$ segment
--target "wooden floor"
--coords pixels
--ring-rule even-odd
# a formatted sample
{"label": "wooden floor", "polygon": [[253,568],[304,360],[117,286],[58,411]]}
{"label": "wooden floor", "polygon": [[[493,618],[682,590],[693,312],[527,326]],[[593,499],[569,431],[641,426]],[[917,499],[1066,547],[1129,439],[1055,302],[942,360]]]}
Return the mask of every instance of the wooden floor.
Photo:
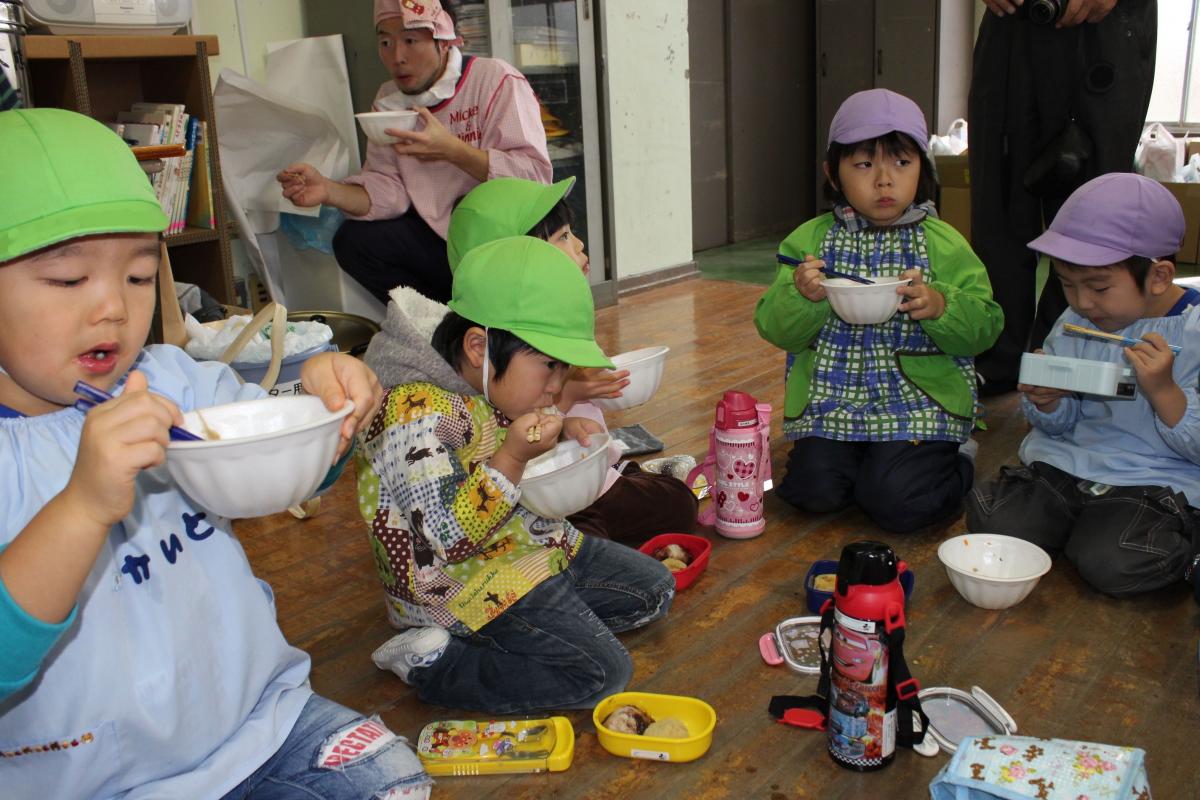
{"label": "wooden floor", "polygon": [[[839,768],[826,756],[824,735],[775,724],[765,710],[772,695],[812,693],[816,680],[762,663],[756,640],[781,620],[805,612],[802,578],[813,559],[837,558],[843,544],[863,537],[887,540],[916,573],[905,654],[922,686],[983,687],[1009,710],[1023,734],[1144,747],[1155,797],[1168,800],[1200,797],[1193,736],[1200,732],[1197,680],[1197,609],[1182,586],[1133,600],[1116,601],[1090,591],[1061,559],[1024,602],[1007,611],[985,611],[967,604],[950,585],[936,555],[937,544],[962,528],[962,521],[906,537],[883,534],[854,509],[821,517],[799,513],[770,496],[767,503],[768,529],[757,539],[733,542],[706,531],[715,544],[709,568],[692,587],[678,596],[667,620],[622,637],[636,664],[631,689],[698,696],[712,705],[719,716],[712,747],[702,759],[685,765],[619,759],[600,749],[589,713],[570,712],[577,735],[576,761],[565,774],[440,779],[433,795],[440,798],[806,798],[924,798],[928,783],[948,757],[925,758],[904,750],[885,771],[861,776]],[[292,642],[312,654],[314,689],[348,706],[380,714],[394,730],[413,739],[428,721],[480,716],[423,704],[397,677],[374,668],[369,653],[390,635],[361,518],[356,507],[353,476],[347,472],[329,494],[316,518],[299,522],[286,515],[236,523],[255,571],[275,589],[281,627]],[[662,387],[648,405],[608,416],[611,427],[640,421],[667,444],[667,454],[703,454],[715,403],[725,389],[742,389],[781,408],[783,356],[757,338],[750,319],[762,287],[696,279],[633,295],[598,313],[598,340],[610,354],[657,343],[671,346]],[[980,435],[979,474],[1011,462],[1025,429],[1013,395],[988,403],[990,429]],[[787,449],[775,422],[774,464],[782,465]]]}

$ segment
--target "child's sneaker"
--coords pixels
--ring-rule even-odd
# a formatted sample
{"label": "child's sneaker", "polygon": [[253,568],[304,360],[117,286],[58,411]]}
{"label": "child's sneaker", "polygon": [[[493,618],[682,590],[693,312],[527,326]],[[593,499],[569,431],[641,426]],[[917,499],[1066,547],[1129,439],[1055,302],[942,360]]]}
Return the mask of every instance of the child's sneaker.
{"label": "child's sneaker", "polygon": [[443,653],[450,639],[450,634],[445,629],[438,627],[420,627],[407,630],[393,637],[376,649],[372,655],[373,662],[381,669],[390,670],[400,677],[405,683],[409,683],[409,672],[415,667],[427,667],[436,661]]}

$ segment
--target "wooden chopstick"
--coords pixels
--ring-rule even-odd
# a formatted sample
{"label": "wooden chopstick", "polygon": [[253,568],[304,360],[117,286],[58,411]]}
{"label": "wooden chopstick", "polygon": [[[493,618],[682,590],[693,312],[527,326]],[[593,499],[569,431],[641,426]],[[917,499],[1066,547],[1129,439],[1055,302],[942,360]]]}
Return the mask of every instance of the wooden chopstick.
{"label": "wooden chopstick", "polygon": [[[1117,334],[1106,332],[1069,323],[1064,323],[1063,328],[1065,333],[1078,336],[1100,339],[1128,346],[1134,346],[1145,340],[1135,339]],[[1176,354],[1181,353],[1182,347],[1177,345],[1168,345],[1169,349]]]}

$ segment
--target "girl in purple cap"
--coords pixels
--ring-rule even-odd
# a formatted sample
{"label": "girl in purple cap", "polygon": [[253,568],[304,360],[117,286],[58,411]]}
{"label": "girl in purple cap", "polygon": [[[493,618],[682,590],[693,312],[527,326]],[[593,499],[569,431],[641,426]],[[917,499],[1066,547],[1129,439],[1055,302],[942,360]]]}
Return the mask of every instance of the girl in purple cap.
{"label": "girl in purple cap", "polygon": [[[1033,428],[1019,447],[1020,465],[1002,468],[999,475],[971,491],[967,506],[967,528],[1005,534],[1031,541],[1053,554],[1063,552],[1090,585],[1112,596],[1129,596],[1187,580],[1194,584],[1200,544],[1200,401],[1200,346],[1200,291],[1175,284],[1172,257],[1182,242],[1186,223],[1178,202],[1165,187],[1138,174],[1114,173],[1091,180],[1068,197],[1046,232],[1028,246],[1050,257],[1069,304],[1044,342],[1047,354],[1118,364],[1131,369],[1137,386],[1134,396],[1109,397],[1020,384],[1022,409]],[[1114,343],[1110,333],[1128,340]]]}
{"label": "girl in purple cap", "polygon": [[[855,93],[842,104],[832,121],[824,167],[832,210],[796,228],[781,244],[777,278],[756,306],[755,323],[762,337],[793,354],[786,381],[784,432],[794,443],[777,495],[802,510],[822,514],[857,503],[876,524],[891,532],[909,532],[956,515],[973,480],[975,443],[968,438],[975,422],[976,390],[973,356],[989,348],[1003,322],[983,266],[959,233],[936,217],[933,202],[937,179],[926,151],[928,137],[923,114],[913,101],[885,89]],[[824,283],[826,266],[857,278],[899,280],[900,312],[876,324],[850,324],[831,309]]]}

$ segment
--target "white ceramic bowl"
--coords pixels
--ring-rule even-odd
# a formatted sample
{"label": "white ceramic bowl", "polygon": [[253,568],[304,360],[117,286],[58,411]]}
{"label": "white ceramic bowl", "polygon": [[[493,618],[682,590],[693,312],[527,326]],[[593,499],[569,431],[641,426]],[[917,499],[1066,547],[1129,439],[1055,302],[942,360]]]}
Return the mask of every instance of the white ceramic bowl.
{"label": "white ceramic bowl", "polygon": [[874,284],[862,284],[843,278],[831,278],[822,281],[821,285],[825,290],[832,308],[839,317],[851,324],[872,324],[885,322],[893,316],[904,297],[896,292],[898,286],[910,283],[911,279],[887,278],[878,278]]}
{"label": "white ceramic bowl", "polygon": [[[237,402],[200,409],[204,423],[221,438],[196,442],[171,442],[167,448],[166,469],[177,486],[202,508],[229,518],[248,518],[277,513],[312,496],[327,474],[333,462],[339,438],[338,434],[342,419],[354,409],[351,401],[335,413],[327,410],[319,397],[308,395],[289,395]],[[196,411],[184,413],[184,427],[200,436],[206,435]]]}
{"label": "white ceramic bowl", "polygon": [[400,140],[383,132],[388,129],[414,130],[420,118],[418,112],[407,110],[367,112],[354,114],[369,141],[376,144],[384,145],[395,144]]}
{"label": "white ceramic bowl", "polygon": [[629,383],[618,398],[598,398],[590,402],[605,410],[612,411],[630,408],[647,402],[657,390],[661,382],[666,356],[670,348],[666,346],[657,346],[638,349],[620,354],[611,358],[617,370],[630,370]]}
{"label": "white ceramic bowl", "polygon": [[520,486],[522,491],[520,504],[544,517],[555,519],[564,518],[591,505],[601,493],[609,470],[608,449],[611,437],[606,434],[591,434],[589,447],[583,449],[575,440],[559,442],[554,449],[528,462]]}
{"label": "white ceramic bowl", "polygon": [[1017,604],[1030,593],[1040,578],[1051,569],[1051,557],[1035,544],[1014,537],[984,533],[972,533],[956,536],[943,542],[938,548],[938,555],[946,569],[951,583],[968,602],[985,609],[1003,609]]}

